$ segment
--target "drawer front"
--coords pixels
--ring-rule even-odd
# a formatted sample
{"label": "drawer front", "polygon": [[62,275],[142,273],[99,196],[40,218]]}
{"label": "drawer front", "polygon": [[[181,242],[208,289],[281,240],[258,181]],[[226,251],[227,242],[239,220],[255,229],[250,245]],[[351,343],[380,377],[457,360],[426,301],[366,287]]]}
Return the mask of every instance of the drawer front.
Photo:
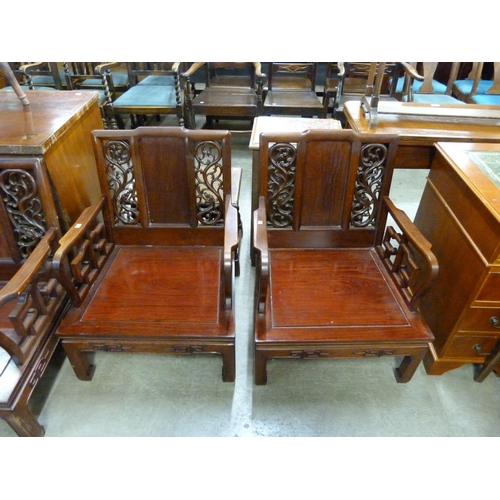
{"label": "drawer front", "polygon": [[[483,286],[478,294],[476,298],[477,301],[500,301],[500,270],[495,272],[490,272],[485,281]],[[500,310],[500,304],[499,306],[499,312]],[[495,270],[497,269],[495,266]]]}
{"label": "drawer front", "polygon": [[471,307],[462,321],[460,325],[459,330],[464,332],[487,333],[494,335],[498,334],[500,336],[500,306],[493,308],[477,308]]}
{"label": "drawer front", "polygon": [[472,358],[478,358],[479,362],[489,355],[500,338],[500,333],[498,337],[490,336],[466,336],[458,335],[454,337],[449,346],[443,354],[443,357]]}

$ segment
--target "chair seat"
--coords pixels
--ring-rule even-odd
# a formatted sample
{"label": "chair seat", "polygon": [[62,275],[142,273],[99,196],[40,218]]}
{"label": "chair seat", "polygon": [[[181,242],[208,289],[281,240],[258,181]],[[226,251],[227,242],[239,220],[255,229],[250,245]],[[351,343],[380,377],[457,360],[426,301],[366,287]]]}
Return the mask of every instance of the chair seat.
{"label": "chair seat", "polygon": [[429,342],[434,338],[423,326],[418,316],[410,311],[390,286],[376,254],[368,249],[343,249],[313,250],[269,249],[270,271],[270,304],[267,321],[269,327],[266,332],[257,332],[256,342],[271,342],[342,343],[411,342]]}
{"label": "chair seat", "polygon": [[498,94],[493,94],[489,95],[487,94],[484,94],[480,95],[474,95],[472,98],[473,103],[477,104],[488,105],[500,105],[500,95]]}
{"label": "chair seat", "polygon": [[196,113],[212,116],[257,116],[257,96],[254,90],[235,87],[227,87],[223,88],[217,87],[207,87],[204,91],[193,99],[192,104]]}
{"label": "chair seat", "polygon": [[137,85],[128,90],[113,102],[113,107],[143,106],[160,107],[175,107],[177,104],[175,91],[174,87],[169,86],[149,85]]}
{"label": "chair seat", "polygon": [[[440,104],[463,104],[463,102],[449,95],[443,94],[413,94],[413,102],[417,103]],[[407,101],[406,95],[402,100]]]}
{"label": "chair seat", "polygon": [[[465,95],[469,95],[471,92],[474,83],[474,79],[467,79],[465,80],[458,80],[454,82],[453,87],[455,91],[455,89],[459,92]],[[478,94],[485,94],[491,87],[493,83],[491,80],[480,80],[476,92]]]}
{"label": "chair seat", "polygon": [[[432,83],[434,93],[439,93],[444,94],[447,89],[446,85],[436,80],[433,80]],[[400,77],[397,82],[395,93],[399,93],[403,92],[405,77]],[[414,81],[412,85],[412,89],[415,93],[419,92],[423,82],[419,81]]]}
{"label": "chair seat", "polygon": [[309,114],[317,112],[316,114],[321,113],[323,108],[322,102],[314,91],[295,91],[291,90],[287,91],[282,89],[275,91],[268,91],[265,99],[264,106],[265,110],[272,113],[279,112],[280,108],[288,114],[305,112]]}
{"label": "chair seat", "polygon": [[[122,246],[115,249],[93,290],[80,308],[71,311],[63,321],[57,334],[63,338],[89,336],[102,337],[163,339],[183,337],[191,338],[213,336],[233,337],[221,322],[221,304],[219,279],[222,265],[222,249],[217,247],[150,247]],[[168,325],[175,325],[175,336]]]}
{"label": "chair seat", "polygon": [[[168,86],[175,87],[175,80],[173,75],[149,75],[137,84],[139,85],[151,85],[164,86]],[[114,75],[113,78],[114,80]]]}

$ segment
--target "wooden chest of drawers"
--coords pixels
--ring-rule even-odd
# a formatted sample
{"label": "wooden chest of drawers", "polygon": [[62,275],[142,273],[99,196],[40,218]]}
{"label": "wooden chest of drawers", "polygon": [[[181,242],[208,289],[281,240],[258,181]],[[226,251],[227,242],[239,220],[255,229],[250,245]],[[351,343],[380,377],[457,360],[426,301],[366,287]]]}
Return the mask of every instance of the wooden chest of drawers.
{"label": "wooden chest of drawers", "polygon": [[438,375],[467,363],[482,363],[500,339],[500,145],[473,143],[438,143],[428,180],[415,219],[416,224],[431,243],[439,262],[440,272],[435,286],[423,299],[421,310],[436,339],[424,362],[427,373]]}

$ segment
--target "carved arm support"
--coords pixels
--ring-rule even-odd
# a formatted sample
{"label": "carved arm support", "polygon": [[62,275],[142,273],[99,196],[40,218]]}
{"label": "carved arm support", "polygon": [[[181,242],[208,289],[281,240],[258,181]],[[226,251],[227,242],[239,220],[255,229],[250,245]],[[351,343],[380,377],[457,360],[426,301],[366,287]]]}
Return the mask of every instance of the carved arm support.
{"label": "carved arm support", "polygon": [[439,268],[437,258],[431,250],[431,245],[404,212],[396,207],[388,197],[384,197],[383,209],[392,216],[401,232],[397,232],[391,225],[386,228],[382,239],[377,238],[376,250],[385,267],[396,285],[400,291],[403,298],[411,311],[416,311],[421,299],[431,286],[438,274]]}
{"label": "carved arm support", "polygon": [[253,245],[256,258],[256,291],[256,298],[259,313],[265,313],[266,300],[269,283],[269,255],[267,233],[267,226],[266,203],[265,198],[261,196],[259,199],[259,205],[258,209],[254,211],[253,218]]}
{"label": "carved arm support", "polygon": [[21,365],[27,361],[31,353],[31,347],[37,345],[36,341],[47,329],[55,318],[55,313],[57,306],[63,300],[65,295],[63,289],[52,277],[50,257],[53,252],[56,241],[56,228],[50,228],[19,270],[0,291],[0,309],[8,318],[13,328],[4,327],[0,332],[0,346],[7,351],[17,364]]}
{"label": "carved arm support", "polygon": [[232,306],[233,284],[235,273],[235,255],[238,250],[239,245],[238,228],[238,211],[231,202],[231,196],[227,194],[225,201],[225,220],[224,255],[224,270],[225,292],[225,306],[226,310],[231,310]]}
{"label": "carved arm support", "polygon": [[106,198],[101,198],[91,206],[85,209],[76,222],[60,240],[60,247],[54,255],[53,263],[54,271],[70,296],[72,303],[77,306],[81,304],[106,261],[114,246],[106,239],[105,226],[98,219]]}

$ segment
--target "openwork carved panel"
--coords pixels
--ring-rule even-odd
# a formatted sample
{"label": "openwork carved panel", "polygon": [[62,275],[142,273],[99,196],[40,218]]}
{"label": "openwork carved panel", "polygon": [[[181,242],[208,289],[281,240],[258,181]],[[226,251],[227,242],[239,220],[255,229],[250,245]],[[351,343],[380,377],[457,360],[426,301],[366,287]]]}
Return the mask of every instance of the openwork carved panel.
{"label": "openwork carved panel", "polygon": [[224,208],[222,150],[221,145],[214,141],[202,141],[195,145],[194,161],[195,166],[196,201],[198,209],[197,219],[200,225],[215,225],[223,222],[223,213]]}
{"label": "openwork carved panel", "polygon": [[296,148],[290,143],[277,143],[269,148],[268,185],[268,204],[267,208],[268,218],[268,224],[274,227],[288,227],[292,225],[293,215],[295,183],[297,152]]}
{"label": "openwork carved panel", "polygon": [[133,166],[131,155],[130,145],[127,141],[111,140],[105,144],[103,150],[110,194],[114,209],[115,224],[134,225],[138,225],[140,218]]}
{"label": "openwork carved panel", "polygon": [[352,205],[350,226],[361,228],[375,225],[380,205],[380,194],[384,177],[386,160],[388,151],[386,146],[382,144],[367,144],[362,147],[361,151],[354,196]]}
{"label": "openwork carved panel", "polygon": [[13,229],[21,257],[24,259],[29,256],[31,252],[46,232],[46,222],[41,200],[38,195],[38,190],[35,178],[27,171],[19,169],[6,169],[0,172],[0,187],[6,211]]}

